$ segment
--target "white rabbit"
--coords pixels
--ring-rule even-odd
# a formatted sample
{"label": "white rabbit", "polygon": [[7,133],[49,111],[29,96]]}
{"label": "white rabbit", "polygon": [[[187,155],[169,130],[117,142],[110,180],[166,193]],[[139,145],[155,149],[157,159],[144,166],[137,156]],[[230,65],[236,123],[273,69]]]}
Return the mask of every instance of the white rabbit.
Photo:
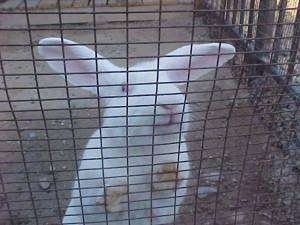
{"label": "white rabbit", "polygon": [[[98,72],[96,72],[96,65],[95,52],[88,48],[69,40],[63,39],[63,52],[61,38],[45,38],[40,41],[38,49],[41,56],[46,59],[51,68],[62,75],[66,72],[68,82],[74,85],[91,86],[83,88],[97,94],[96,73],[99,80],[99,92],[101,99],[105,99],[106,107],[103,114],[102,127],[95,132],[87,144],[80,165],[77,178],[74,182],[71,199],[63,219],[63,224],[70,224],[125,225],[129,224],[137,225],[141,224],[146,225],[151,224],[163,224],[173,222],[187,191],[187,184],[191,168],[184,136],[180,131],[186,131],[189,118],[189,107],[186,103],[184,107],[185,96],[174,83],[181,81],[193,80],[218,66],[222,65],[234,56],[235,48],[231,45],[223,43],[199,44],[194,44],[192,51],[190,45],[179,48],[159,59],[159,73],[157,77],[157,60],[141,63],[129,68],[128,75],[128,84],[126,78],[127,74],[125,69],[117,67],[97,53]],[[190,75],[188,69],[190,65]]]}

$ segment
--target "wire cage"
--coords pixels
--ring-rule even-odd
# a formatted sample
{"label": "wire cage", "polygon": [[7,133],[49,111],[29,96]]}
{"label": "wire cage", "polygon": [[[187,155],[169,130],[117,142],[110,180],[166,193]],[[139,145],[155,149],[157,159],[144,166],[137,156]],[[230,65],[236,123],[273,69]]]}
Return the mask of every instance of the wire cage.
{"label": "wire cage", "polygon": [[255,225],[283,225],[300,224],[300,188],[299,179],[300,163],[299,116],[298,107],[300,99],[299,70],[300,0],[181,0],[128,0],[124,1],[72,0],[0,0],[0,69],[0,225],[108,224],[140,224]]}

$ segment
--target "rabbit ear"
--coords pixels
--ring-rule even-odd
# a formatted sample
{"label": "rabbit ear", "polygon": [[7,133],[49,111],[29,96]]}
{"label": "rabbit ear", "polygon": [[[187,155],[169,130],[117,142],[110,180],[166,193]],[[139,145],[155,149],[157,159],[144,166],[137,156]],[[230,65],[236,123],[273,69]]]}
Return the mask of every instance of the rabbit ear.
{"label": "rabbit ear", "polygon": [[[68,82],[74,85],[96,85],[96,67],[95,52],[85,46],[79,45],[75,42],[63,38],[63,44],[62,39],[58,38],[46,38],[39,41],[38,53],[45,59],[48,60],[47,62],[52,69],[57,72],[62,74],[67,73],[72,73],[68,75]],[[97,54],[98,62],[98,70],[103,71],[113,70],[117,67],[111,63],[107,60],[103,60],[101,55]],[[85,89],[95,92],[95,88],[86,87]],[[62,49],[64,49],[64,55],[62,50]]]}
{"label": "rabbit ear", "polygon": [[[160,69],[168,69],[167,73],[168,75],[168,79],[172,81],[186,81],[188,77],[188,72],[190,60],[191,57],[190,74],[190,80],[194,80],[203,75],[216,68],[221,66],[233,57],[235,53],[235,47],[229,44],[223,43],[212,43],[208,44],[194,44],[191,52],[191,45],[181,47],[167,54],[167,56],[174,56],[176,57],[162,57],[160,61]],[[183,70],[173,70],[175,69],[185,69]],[[188,56],[192,53],[192,57]],[[184,56],[179,56],[180,55],[186,55]]]}

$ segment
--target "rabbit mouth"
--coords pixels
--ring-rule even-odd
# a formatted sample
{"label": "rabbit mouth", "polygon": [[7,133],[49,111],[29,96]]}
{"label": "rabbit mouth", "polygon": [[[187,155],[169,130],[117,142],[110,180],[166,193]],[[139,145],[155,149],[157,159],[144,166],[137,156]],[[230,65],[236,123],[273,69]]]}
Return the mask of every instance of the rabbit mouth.
{"label": "rabbit mouth", "polygon": [[171,108],[167,106],[162,106],[167,112],[166,114],[162,116],[161,121],[156,121],[158,122],[154,125],[161,126],[168,126],[173,124],[175,119],[174,116],[175,116],[173,112],[172,108]]}
{"label": "rabbit mouth", "polygon": [[155,124],[158,126],[166,126],[174,124],[174,118],[175,120],[174,116],[175,116],[173,112],[173,107],[169,105],[162,105],[159,107],[161,107],[166,111],[165,115],[162,116],[162,121],[157,121],[159,122]]}

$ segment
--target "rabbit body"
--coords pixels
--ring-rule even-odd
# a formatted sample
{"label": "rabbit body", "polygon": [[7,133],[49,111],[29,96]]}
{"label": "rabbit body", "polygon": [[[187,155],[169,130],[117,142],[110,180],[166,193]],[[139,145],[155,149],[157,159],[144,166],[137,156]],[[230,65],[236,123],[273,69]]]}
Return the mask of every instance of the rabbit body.
{"label": "rabbit body", "polygon": [[[85,46],[78,45],[74,42],[57,38],[47,38],[40,41],[39,52],[47,61],[51,68],[60,73],[72,73],[67,77],[69,82],[76,85],[85,85],[83,88],[98,94],[104,99],[107,107],[103,114],[103,121],[101,128],[95,131],[85,148],[78,172],[78,176],[74,182],[70,201],[63,219],[63,224],[127,225],[130,221],[132,225],[164,224],[173,222],[187,193],[187,185],[191,168],[184,135],[188,127],[190,109],[183,94],[173,82],[192,80],[209,71],[210,67],[220,66],[233,57],[235,51],[234,47],[228,44],[212,44],[194,45],[191,52],[191,46],[184,46],[157,60],[141,63],[130,68],[127,72],[111,63]],[[97,55],[99,72],[116,71],[108,74],[102,73],[98,74],[99,90],[94,86],[97,80],[96,59],[82,60],[86,58],[93,58]],[[52,59],[67,59],[64,65],[62,61],[55,61]],[[191,53],[199,56],[188,57]],[[200,54],[212,54],[207,57]],[[79,74],[87,71],[91,74]],[[157,73],[157,69],[164,70]],[[224,54],[218,57],[217,53]],[[175,68],[180,69],[170,71]]]}
{"label": "rabbit body", "polygon": [[[111,209],[107,215],[108,219],[113,221],[107,224],[128,224],[128,216],[129,216],[131,220],[131,224],[150,224],[150,220],[151,212],[150,208],[151,204],[151,168],[152,157],[142,155],[151,155],[152,147],[132,147],[128,148],[128,164],[127,163],[127,154],[126,148],[119,148],[115,151],[111,149],[102,150],[102,154],[99,149],[99,140],[95,139],[87,144],[88,150],[85,150],[78,173],[80,188],[78,190],[78,181],[74,182],[71,200],[66,212],[66,215],[63,220],[63,224],[75,223],[76,224],[83,224],[81,213],[81,203],[83,206],[84,222],[93,222],[96,224],[106,224],[105,208],[103,204],[97,205],[98,196],[104,196],[102,169],[103,165],[108,168],[104,170],[106,192],[112,185],[117,193],[120,187],[127,188],[127,184],[130,184],[128,188],[117,201],[117,205],[112,204],[115,209]],[[174,220],[174,213],[175,195],[174,190],[159,191],[152,186],[152,199],[153,217],[153,224],[165,224]],[[180,174],[180,179],[188,179],[190,166],[187,152],[180,154],[179,159],[183,163],[179,163],[179,170],[184,170]],[[174,151],[173,163],[177,161],[177,155],[178,143],[167,147],[162,147],[154,148],[154,153],[160,152],[169,153],[171,146]],[[186,192],[186,186],[187,180],[182,180],[177,187],[177,196],[184,196]],[[170,163],[171,157],[168,154],[164,157],[154,156],[153,161],[157,163]],[[183,198],[176,197],[176,204],[179,206]],[[99,130],[97,130],[92,137],[99,137]],[[159,166],[153,166],[153,172],[158,171]],[[129,177],[127,181],[127,164],[129,167]],[[129,203],[130,212],[128,215],[128,197],[130,204]],[[82,198],[82,204],[79,200],[80,194]],[[108,160],[107,157],[111,158],[116,156],[116,158]],[[182,149],[186,151],[185,143]],[[101,154],[105,160],[101,161]],[[154,182],[156,174],[152,179]],[[179,207],[175,207],[177,212]],[[104,140],[103,146],[106,144]],[[77,215],[75,216],[67,216],[69,215]],[[169,188],[168,186],[163,188]]]}

